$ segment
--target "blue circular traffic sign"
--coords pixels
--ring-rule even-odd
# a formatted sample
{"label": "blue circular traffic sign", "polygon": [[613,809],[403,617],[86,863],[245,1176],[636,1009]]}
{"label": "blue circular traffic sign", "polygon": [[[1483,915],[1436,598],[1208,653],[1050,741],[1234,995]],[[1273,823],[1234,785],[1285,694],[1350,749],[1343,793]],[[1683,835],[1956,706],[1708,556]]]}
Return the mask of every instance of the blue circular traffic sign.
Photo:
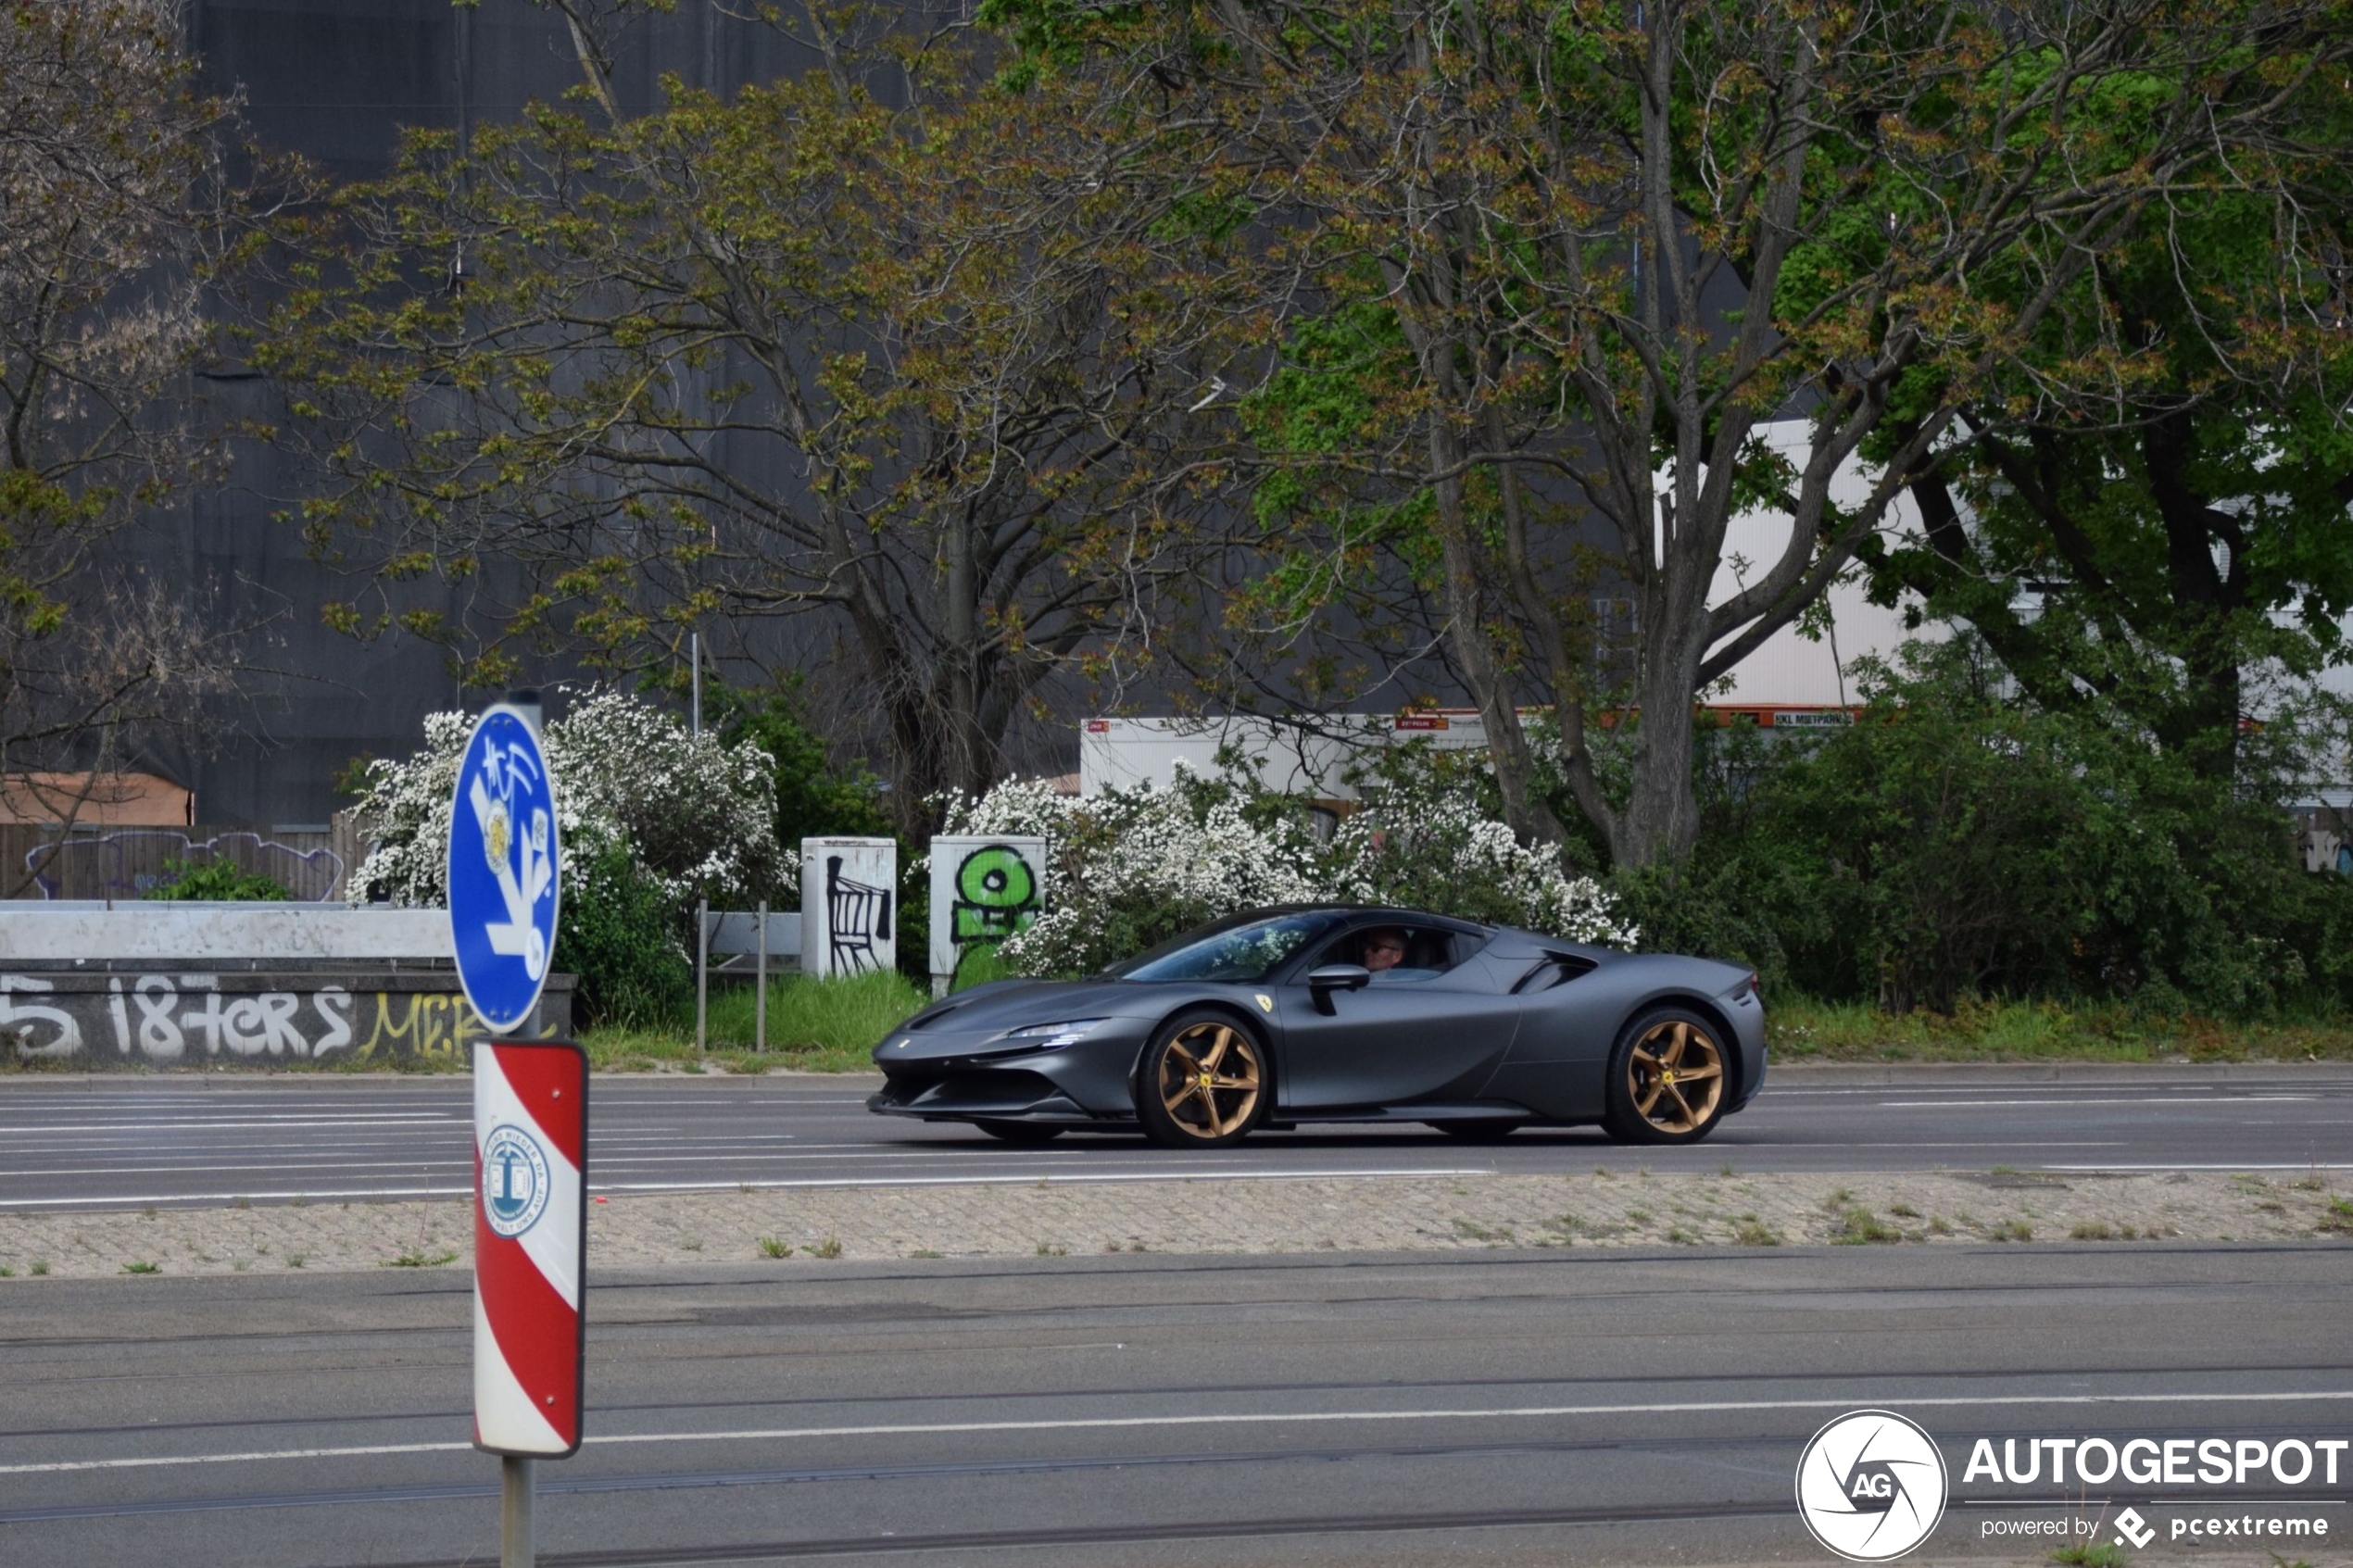
{"label": "blue circular traffic sign", "polygon": [[447,898],[458,972],[468,1000],[492,1031],[504,1033],[520,1027],[533,1012],[551,966],[559,908],[559,846],[551,776],[535,728],[514,709],[496,706],[484,713],[468,740],[456,784],[447,882]]}

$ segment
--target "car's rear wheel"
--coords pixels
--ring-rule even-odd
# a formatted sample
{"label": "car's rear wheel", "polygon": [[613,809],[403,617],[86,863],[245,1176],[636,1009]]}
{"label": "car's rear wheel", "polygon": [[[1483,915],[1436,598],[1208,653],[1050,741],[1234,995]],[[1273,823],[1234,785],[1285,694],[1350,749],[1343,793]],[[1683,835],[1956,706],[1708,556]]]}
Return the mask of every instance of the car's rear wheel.
{"label": "car's rear wheel", "polygon": [[1467,1142],[1495,1142],[1510,1135],[1522,1123],[1511,1118],[1490,1118],[1485,1119],[1440,1121],[1425,1123],[1444,1135]]}
{"label": "car's rear wheel", "polygon": [[1164,1147],[1189,1148],[1214,1148],[1239,1141],[1263,1119],[1271,1100],[1271,1076],[1264,1046],[1248,1028],[1223,1012],[1182,1013],[1168,1021],[1153,1036],[1139,1064],[1136,1093],[1139,1120],[1148,1136]]}
{"label": "car's rear wheel", "polygon": [[995,1138],[1013,1144],[1031,1145],[1043,1144],[1059,1136],[1065,1129],[1056,1125],[1001,1120],[977,1120],[974,1124],[981,1131]]}
{"label": "car's rear wheel", "polygon": [[1629,1023],[1614,1048],[1608,1070],[1604,1129],[1618,1141],[1657,1144],[1692,1144],[1706,1137],[1720,1121],[1728,1099],[1729,1056],[1717,1027],[1693,1010],[1667,1006],[1646,1011]]}

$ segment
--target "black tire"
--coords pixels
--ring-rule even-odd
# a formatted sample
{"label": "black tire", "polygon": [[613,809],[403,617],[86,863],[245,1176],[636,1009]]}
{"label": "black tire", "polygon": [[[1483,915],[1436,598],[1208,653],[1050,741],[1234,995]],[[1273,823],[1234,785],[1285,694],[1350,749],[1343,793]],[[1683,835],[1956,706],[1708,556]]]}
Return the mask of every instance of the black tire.
{"label": "black tire", "polygon": [[1239,1141],[1265,1119],[1274,1099],[1272,1065],[1265,1046],[1253,1030],[1227,1012],[1197,1009],[1174,1016],[1156,1031],[1139,1060],[1134,1085],[1138,1119],[1147,1136],[1165,1148],[1196,1149],[1224,1147]]}
{"label": "black tire", "polygon": [[1017,1145],[1042,1145],[1059,1136],[1066,1130],[1060,1126],[1014,1121],[990,1120],[977,1120],[973,1124],[993,1138]]}
{"label": "black tire", "polygon": [[1697,1143],[1712,1134],[1730,1101],[1730,1051],[1718,1026],[1691,1009],[1666,1005],[1642,1012],[1624,1028],[1610,1056],[1605,1083],[1604,1131],[1617,1142],[1672,1145]]}
{"label": "black tire", "polygon": [[1522,1124],[1519,1121],[1508,1118],[1442,1121],[1425,1123],[1437,1131],[1462,1141],[1477,1143],[1499,1142],[1511,1135]]}

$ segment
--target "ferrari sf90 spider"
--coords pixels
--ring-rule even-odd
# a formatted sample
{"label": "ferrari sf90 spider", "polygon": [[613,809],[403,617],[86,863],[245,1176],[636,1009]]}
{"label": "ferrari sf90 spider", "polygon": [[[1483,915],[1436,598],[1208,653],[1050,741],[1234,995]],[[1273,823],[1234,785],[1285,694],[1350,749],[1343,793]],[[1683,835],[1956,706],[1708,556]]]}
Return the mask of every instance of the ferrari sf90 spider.
{"label": "ferrari sf90 spider", "polygon": [[1210,1148],[1302,1123],[1424,1123],[1462,1138],[1496,1138],[1522,1126],[1597,1123],[1620,1141],[1695,1143],[1755,1095],[1765,1074],[1765,1029],[1755,974],[1739,966],[1692,957],[1627,953],[1403,909],[1318,906],[1249,911],[1190,932],[1090,979],[1066,982],[999,981],[957,993],[896,1027],[873,1054],[887,1083],[867,1104],[876,1113],[967,1123],[1011,1142],[1044,1141],[1066,1131],[1138,1129],[1169,1148]]}

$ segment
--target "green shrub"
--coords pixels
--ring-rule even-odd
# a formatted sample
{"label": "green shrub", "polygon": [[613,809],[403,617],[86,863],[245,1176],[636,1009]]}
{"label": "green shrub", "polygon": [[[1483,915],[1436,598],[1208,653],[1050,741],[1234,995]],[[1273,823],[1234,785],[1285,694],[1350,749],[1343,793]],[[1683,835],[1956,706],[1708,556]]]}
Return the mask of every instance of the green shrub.
{"label": "green shrub", "polygon": [[1005,959],[994,944],[974,944],[960,949],[957,970],[951,983],[951,990],[959,990],[1000,980],[1024,978]]}
{"label": "green shrub", "polygon": [[580,977],[574,1003],[577,1028],[607,1023],[647,1025],[671,1019],[693,1003],[693,969],[676,923],[676,913],[661,884],[636,863],[626,848],[614,844],[566,865],[554,966]]}
{"label": "green shrub", "polygon": [[895,832],[878,780],[863,766],[835,767],[823,739],[806,724],[800,714],[797,679],[761,691],[712,685],[706,702],[727,745],[748,742],[768,755],[774,763],[775,838],[787,857],[796,855],[801,837],[835,835],[891,836]]}
{"label": "green shrub", "polygon": [[1980,649],[1962,638],[1938,647],[1911,646],[1899,668],[1865,668],[1866,708],[1854,726],[1818,738],[1721,737],[1702,749],[1722,766],[1705,790],[1703,838],[1686,866],[1617,877],[1619,896],[1651,947],[1711,953],[1754,963],[1768,979],[1829,1001],[1865,1000],[1897,1013],[1922,1007],[1943,1013],[1984,997],[2119,998],[2160,1014],[2193,1009],[2236,1017],[2353,1002],[2353,879],[2306,872],[2296,861],[2284,802],[2297,787],[2297,741],[2288,725],[2249,741],[2238,779],[2214,782],[2096,708],[2057,713],[2004,696]]}
{"label": "green shrub", "polygon": [[795,861],[803,837],[844,835],[896,838],[901,878],[894,906],[900,971],[917,984],[925,981],[928,962],[928,882],[913,869],[926,847],[901,835],[888,809],[884,784],[862,761],[836,765],[824,740],[802,718],[799,678],[794,675],[761,690],[712,685],[706,702],[728,745],[746,743],[765,753],[774,762],[774,836],[785,859]]}
{"label": "green shrub", "polygon": [[227,859],[200,861],[169,859],[163,862],[167,879],[142,894],[144,900],[218,901],[289,901],[295,897],[290,889],[266,874],[247,872]]}

